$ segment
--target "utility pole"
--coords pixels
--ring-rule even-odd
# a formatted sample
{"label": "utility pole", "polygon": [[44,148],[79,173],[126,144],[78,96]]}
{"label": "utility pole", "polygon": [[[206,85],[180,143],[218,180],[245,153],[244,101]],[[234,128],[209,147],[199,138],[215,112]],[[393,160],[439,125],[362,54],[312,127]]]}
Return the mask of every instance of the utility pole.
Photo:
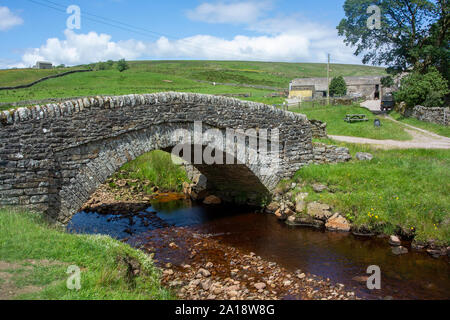
{"label": "utility pole", "polygon": [[328,54],[328,58],[327,71],[327,105],[330,105],[330,73],[330,54]]}

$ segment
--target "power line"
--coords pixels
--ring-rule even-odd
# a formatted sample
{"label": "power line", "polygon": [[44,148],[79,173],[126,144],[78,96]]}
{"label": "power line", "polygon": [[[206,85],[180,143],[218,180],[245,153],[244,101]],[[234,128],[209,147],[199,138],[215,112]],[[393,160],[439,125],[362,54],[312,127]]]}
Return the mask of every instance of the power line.
{"label": "power line", "polygon": [[[216,50],[212,48],[201,47],[191,43],[188,39],[180,39],[166,34],[153,31],[138,27],[116,20],[108,18],[102,17],[98,15],[87,12],[83,9],[83,16],[88,16],[85,19],[98,23],[106,25],[120,29],[124,31],[136,33],[146,37],[150,37],[153,39],[157,39],[160,37],[165,37],[172,40],[177,41],[182,41],[187,45],[197,49],[206,50],[212,52],[216,52],[220,54],[227,53],[233,55],[237,58],[242,58],[242,56],[246,56],[250,57],[255,58],[252,54],[241,54],[239,55],[234,52],[223,50]],[[66,14],[66,6],[47,0],[42,0],[38,1],[34,0],[26,0],[38,5],[46,7]],[[259,59],[262,60],[267,60],[265,59]]]}

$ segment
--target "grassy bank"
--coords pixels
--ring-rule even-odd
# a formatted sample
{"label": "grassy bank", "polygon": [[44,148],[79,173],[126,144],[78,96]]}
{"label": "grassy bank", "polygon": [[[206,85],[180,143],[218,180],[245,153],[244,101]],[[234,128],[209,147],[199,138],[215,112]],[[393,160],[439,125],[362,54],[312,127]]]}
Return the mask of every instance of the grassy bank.
{"label": "grassy bank", "polygon": [[390,116],[396,120],[401,122],[407,124],[423,129],[424,129],[442,136],[449,137],[450,139],[450,126],[445,126],[433,123],[417,120],[419,119],[405,117],[400,114],[400,113],[394,111],[390,113]]}
{"label": "grassy bank", "polygon": [[[398,140],[411,140],[412,138],[406,131],[405,133],[403,126],[389,120],[380,118],[382,126],[379,128],[374,127],[374,121],[377,117],[368,110],[357,105],[351,106],[327,106],[305,107],[290,109],[291,111],[305,114],[310,119],[315,119],[327,122],[327,130],[328,134],[333,135],[350,136],[367,138],[383,140],[387,139]],[[345,122],[344,119],[347,114],[365,114],[369,120],[368,122],[349,123]]]}
{"label": "grassy bank", "polygon": [[146,181],[151,182],[143,187],[147,193],[152,194],[153,186],[157,186],[161,191],[182,191],[183,182],[188,181],[184,167],[172,163],[171,154],[163,151],[157,150],[145,154],[126,164],[115,174],[114,179],[126,179],[137,180],[136,184]]}
{"label": "grassy bank", "polygon": [[387,234],[392,234],[399,225],[404,231],[415,235],[417,240],[424,240],[435,239],[442,243],[450,244],[450,150],[381,150],[373,149],[367,146],[344,144],[331,141],[324,141],[330,144],[348,147],[353,155],[359,151],[371,152],[375,158],[371,161],[352,161],[348,163],[333,165],[313,165],[302,169],[296,174],[295,179],[309,183],[318,182],[329,185],[330,191],[319,194],[314,193],[311,187],[306,187],[302,190],[309,192],[309,201],[319,201],[329,204],[337,211],[342,213],[356,225],[360,226],[364,225]]}
{"label": "grassy bank", "polygon": [[[5,295],[3,288],[13,292],[12,296],[1,298],[31,299],[171,299],[171,294],[160,286],[158,270],[154,267],[151,259],[142,252],[134,249],[127,245],[106,236],[79,235],[69,234],[51,227],[44,222],[40,215],[29,213],[0,209],[0,273],[0,292]],[[66,272],[69,265],[77,265],[81,270],[81,287],[80,291],[67,289],[66,282],[69,276]],[[129,270],[129,264],[133,265],[137,269]],[[136,276],[132,275],[134,270],[139,270]]]}

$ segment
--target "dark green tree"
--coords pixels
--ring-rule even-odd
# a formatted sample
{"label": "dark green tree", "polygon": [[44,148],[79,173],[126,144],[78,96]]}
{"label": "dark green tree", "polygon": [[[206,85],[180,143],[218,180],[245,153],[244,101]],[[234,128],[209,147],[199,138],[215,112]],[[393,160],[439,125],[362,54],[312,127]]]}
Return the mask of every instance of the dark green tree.
{"label": "dark green tree", "polygon": [[118,68],[119,72],[122,72],[130,68],[129,67],[129,66],[125,60],[126,59],[122,59],[117,62],[117,70]]}
{"label": "dark green tree", "polygon": [[[450,21],[449,10],[450,4],[449,0],[346,0],[344,5],[345,17],[337,27],[339,35],[345,37],[345,44],[356,47],[355,55],[363,55],[363,63],[383,64],[388,66],[388,72],[396,73],[413,69],[424,74],[434,65],[444,76],[448,77],[449,69],[449,39]],[[368,28],[368,20],[371,15],[367,11],[370,5],[377,5],[381,10],[381,28]]]}
{"label": "dark green tree", "polygon": [[339,76],[332,79],[330,85],[330,96],[334,97],[335,96],[345,96],[347,93],[347,86],[345,81],[343,77],[341,76]]}
{"label": "dark green tree", "polygon": [[394,80],[393,80],[392,76],[385,76],[387,77],[382,77],[381,79],[381,83],[383,87],[387,88],[391,88],[394,84]]}
{"label": "dark green tree", "polygon": [[395,94],[396,100],[405,102],[407,107],[408,108],[412,108],[417,105],[421,105],[427,107],[439,107],[443,105],[445,100],[445,96],[449,94],[448,83],[438,71],[434,68],[430,68],[430,71],[425,74],[422,74],[418,72],[414,72],[402,79],[400,89]]}

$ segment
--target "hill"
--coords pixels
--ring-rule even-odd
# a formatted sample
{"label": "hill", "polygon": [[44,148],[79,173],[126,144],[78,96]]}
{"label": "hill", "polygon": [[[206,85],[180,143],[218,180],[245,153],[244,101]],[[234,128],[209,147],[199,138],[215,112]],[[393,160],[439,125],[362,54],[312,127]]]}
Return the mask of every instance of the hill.
{"label": "hill", "polygon": [[[262,88],[258,86],[268,86],[287,90],[290,79],[301,77],[315,77],[326,76],[326,64],[295,63],[250,62],[238,61],[131,61],[129,70],[121,73],[114,69],[104,70],[81,74],[72,74],[61,78],[53,79],[40,83],[28,89],[0,91],[0,102],[14,102],[28,100],[37,100],[51,98],[61,98],[94,95],[116,95],[134,93],[148,93],[164,91],[179,91],[218,94],[244,94],[251,95],[250,100],[273,103],[280,100],[263,98],[275,89]],[[0,86],[17,85],[31,82],[52,72],[63,72],[67,69],[43,70],[17,69],[0,71]],[[386,73],[383,68],[357,65],[337,65],[332,65],[332,76],[339,75],[347,76],[370,75],[378,75]],[[211,82],[222,83],[215,86]],[[241,86],[244,84],[258,87]]]}

